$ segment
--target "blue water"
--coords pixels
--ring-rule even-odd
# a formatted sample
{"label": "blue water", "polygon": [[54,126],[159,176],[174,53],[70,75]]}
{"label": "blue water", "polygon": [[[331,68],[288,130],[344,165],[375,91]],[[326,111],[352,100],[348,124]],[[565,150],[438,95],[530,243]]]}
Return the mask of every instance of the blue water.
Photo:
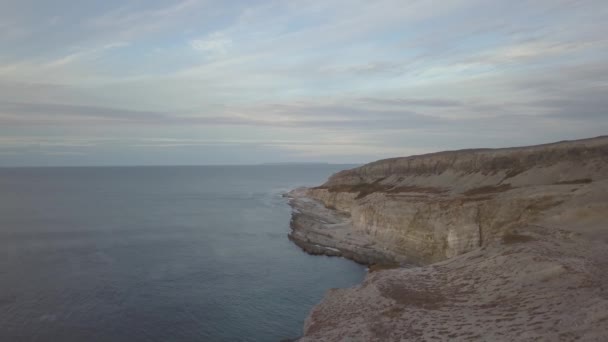
{"label": "blue water", "polygon": [[272,341],[299,336],[307,313],[329,288],[351,286],[361,281],[365,272],[362,267],[344,259],[309,256],[288,241],[290,210],[280,193],[296,186],[319,184],[331,174],[348,166],[322,165],[287,166],[132,167],[128,168],[28,168],[0,169],[0,341]]}

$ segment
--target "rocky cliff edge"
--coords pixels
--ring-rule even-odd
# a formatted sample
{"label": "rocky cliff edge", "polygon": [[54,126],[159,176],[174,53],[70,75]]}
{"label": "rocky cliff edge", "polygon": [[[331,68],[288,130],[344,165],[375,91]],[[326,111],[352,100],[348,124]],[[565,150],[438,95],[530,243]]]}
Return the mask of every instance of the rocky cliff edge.
{"label": "rocky cliff edge", "polygon": [[496,340],[579,340],[602,341],[608,339],[608,226],[608,136],[590,139],[518,148],[464,150],[382,160],[335,174],[322,186],[294,190],[289,195],[293,210],[290,239],[309,253],[342,256],[371,266],[373,270],[362,285],[353,289],[331,290],[309,316],[301,341]]}

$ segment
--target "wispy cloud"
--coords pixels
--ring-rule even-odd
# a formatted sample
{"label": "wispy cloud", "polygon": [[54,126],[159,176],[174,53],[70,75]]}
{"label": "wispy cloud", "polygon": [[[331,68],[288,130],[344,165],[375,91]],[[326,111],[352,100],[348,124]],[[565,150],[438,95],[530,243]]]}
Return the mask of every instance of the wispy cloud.
{"label": "wispy cloud", "polygon": [[155,8],[140,8],[135,5],[135,2],[129,2],[117,8],[106,13],[89,18],[84,21],[85,27],[91,28],[97,31],[106,32],[113,32],[121,37],[121,39],[132,39],[147,33],[152,33],[157,32],[168,25],[180,20],[180,15],[188,11],[193,10],[205,2],[198,0],[180,0],[168,6]]}
{"label": "wispy cloud", "polygon": [[129,46],[129,42],[116,42],[112,43],[109,43],[102,46],[88,49],[84,49],[67,55],[45,63],[41,66],[48,68],[62,67],[75,62],[84,58],[98,56],[105,51],[123,47]]}
{"label": "wispy cloud", "polygon": [[232,45],[232,40],[228,38],[224,33],[215,32],[201,39],[194,39],[189,42],[190,45],[194,50],[206,53],[217,54],[225,54]]}
{"label": "wispy cloud", "polygon": [[73,151],[46,151],[42,153],[46,154],[44,155],[55,156],[82,156],[87,154],[83,152]]}
{"label": "wispy cloud", "polygon": [[365,102],[377,104],[394,106],[407,107],[457,107],[464,106],[462,102],[457,100],[437,98],[369,98],[363,98],[362,101]]}

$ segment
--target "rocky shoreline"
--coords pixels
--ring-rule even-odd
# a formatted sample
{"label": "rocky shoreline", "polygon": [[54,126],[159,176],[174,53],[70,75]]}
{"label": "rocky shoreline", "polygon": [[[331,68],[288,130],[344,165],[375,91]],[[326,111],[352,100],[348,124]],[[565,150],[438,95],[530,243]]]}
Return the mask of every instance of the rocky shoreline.
{"label": "rocky shoreline", "polygon": [[289,239],[308,253],[344,257],[366,265],[391,265],[408,266],[369,273],[362,285],[350,289],[331,289],[321,303],[314,308],[307,319],[301,341],[419,341],[423,340],[564,341],[605,341],[608,334],[608,137],[510,149],[457,151],[379,161],[355,169],[338,172],[320,187],[295,189],[286,195],[293,210]]}
{"label": "rocky shoreline", "polygon": [[292,229],[288,236],[291,241],[309,254],[343,257],[367,266],[378,265],[400,265],[407,264],[406,258],[379,247],[367,236],[353,230],[349,214],[325,207],[322,202],[307,196],[307,189],[302,188],[291,191],[285,196],[289,198],[289,203],[293,210],[290,225]]}

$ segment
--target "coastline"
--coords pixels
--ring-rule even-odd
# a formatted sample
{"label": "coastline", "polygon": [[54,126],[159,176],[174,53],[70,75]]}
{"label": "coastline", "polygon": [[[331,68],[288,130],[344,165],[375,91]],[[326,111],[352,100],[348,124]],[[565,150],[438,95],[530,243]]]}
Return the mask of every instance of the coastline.
{"label": "coastline", "polygon": [[293,210],[289,239],[308,253],[344,257],[368,266],[402,266],[369,273],[361,285],[348,289],[332,289],[310,313],[299,341],[383,341],[440,339],[447,340],[578,340],[600,341],[608,337],[608,226],[608,137],[512,149],[455,151],[375,162],[359,168],[338,172],[320,187],[295,189],[286,195]]}
{"label": "coastline", "polygon": [[313,255],[337,256],[347,258],[365,266],[382,265],[403,265],[408,264],[406,258],[379,247],[364,234],[360,234],[352,229],[352,224],[348,213],[325,207],[322,202],[308,196],[306,188],[300,188],[291,191],[284,196],[288,198],[289,204],[292,208],[292,216],[290,224],[291,231],[288,235],[289,240],[306,252]]}

